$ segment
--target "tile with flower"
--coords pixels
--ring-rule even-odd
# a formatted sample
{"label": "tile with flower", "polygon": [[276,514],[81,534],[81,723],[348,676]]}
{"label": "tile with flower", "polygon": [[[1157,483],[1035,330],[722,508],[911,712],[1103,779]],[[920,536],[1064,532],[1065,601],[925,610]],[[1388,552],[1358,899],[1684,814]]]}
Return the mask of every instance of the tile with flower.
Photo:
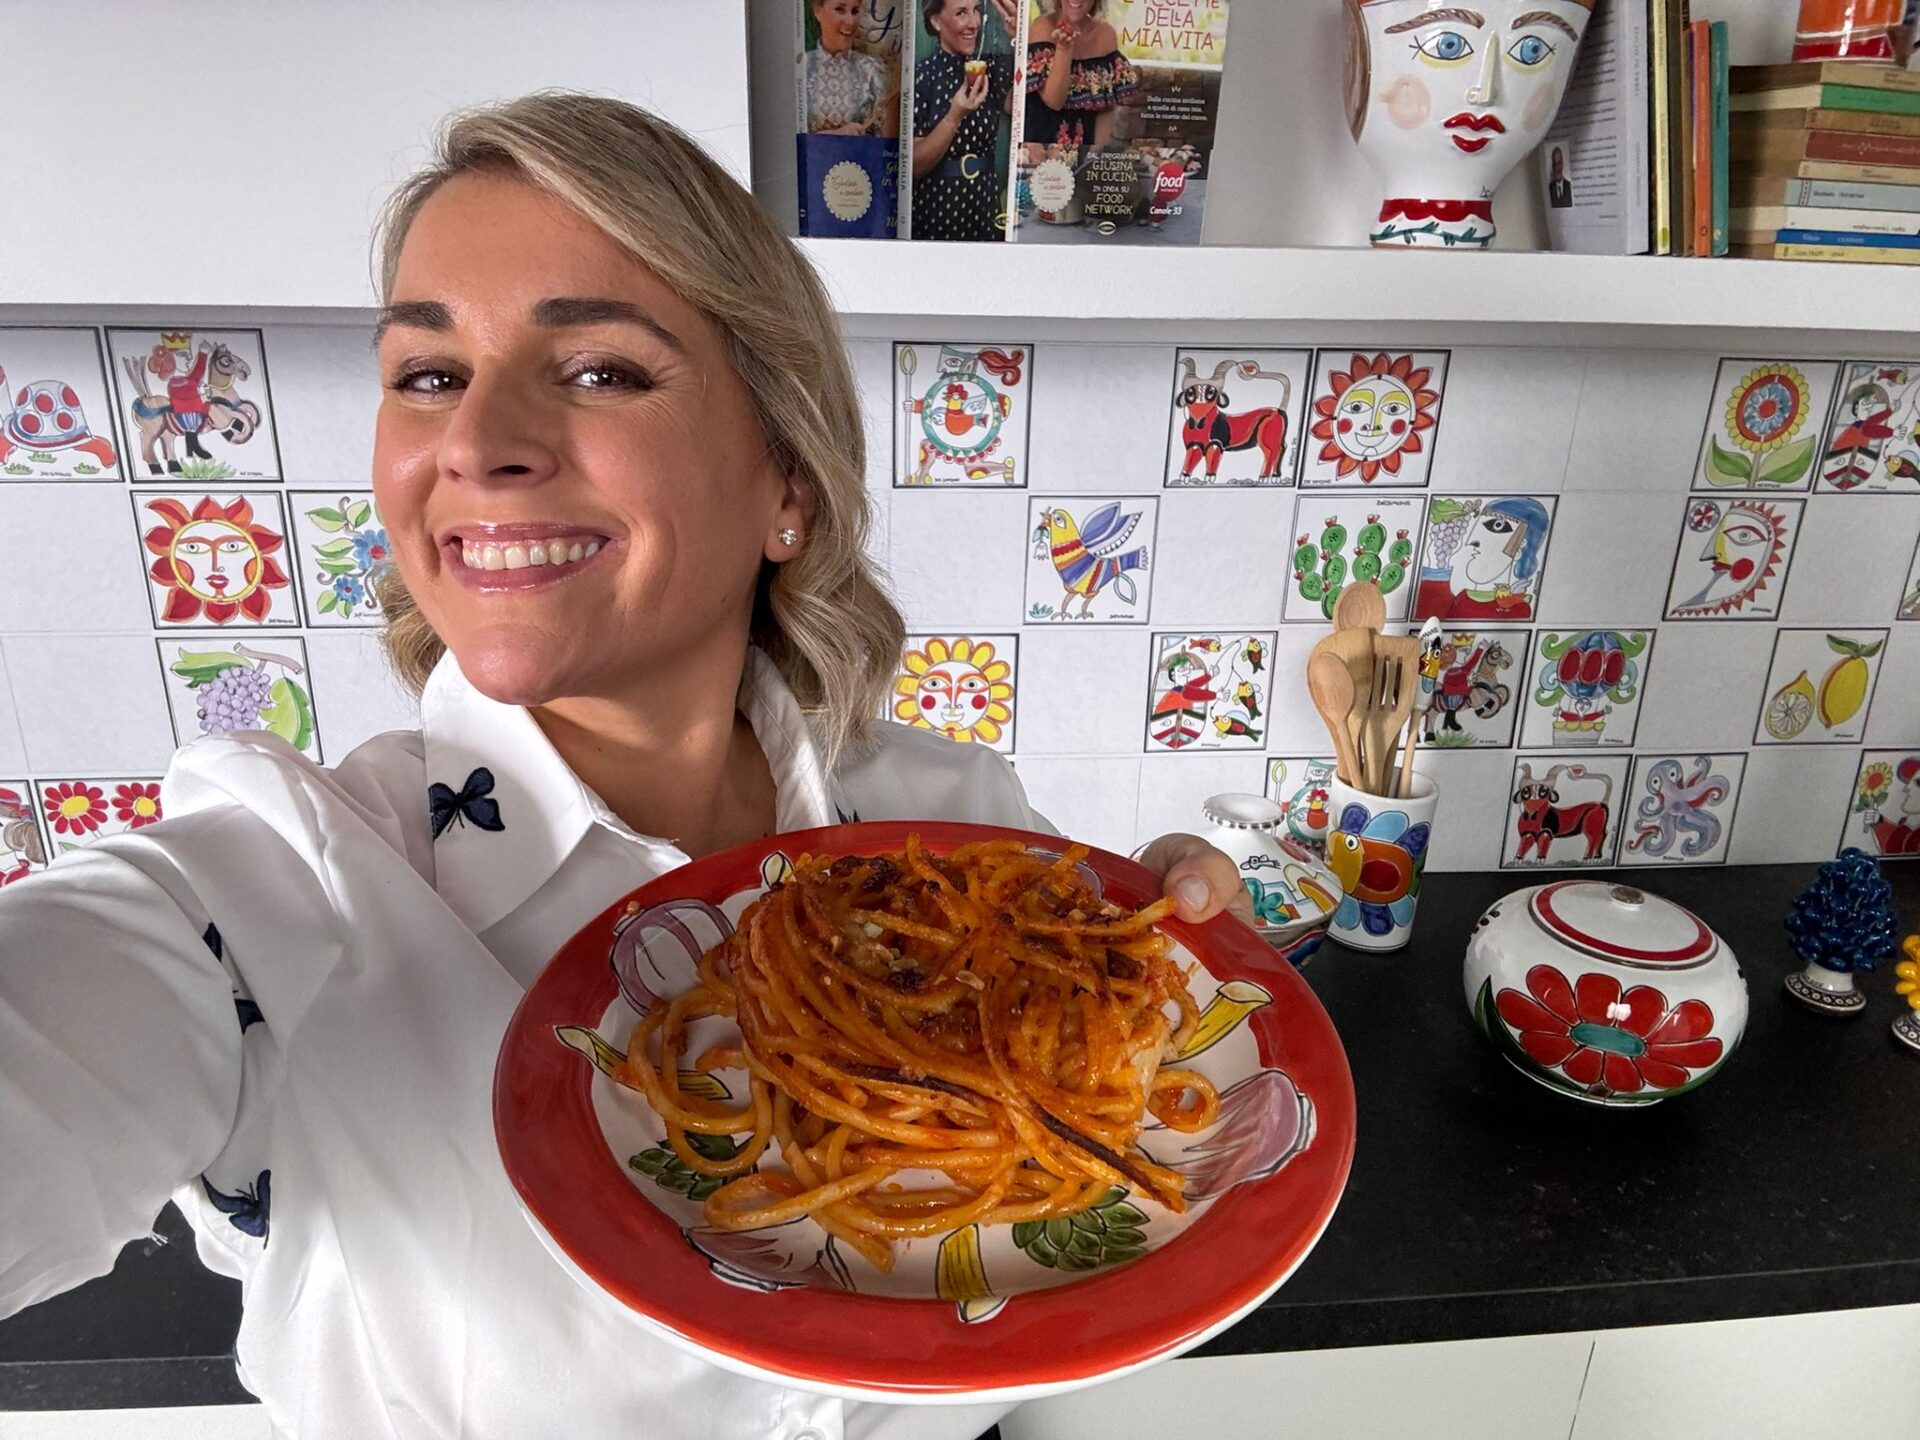
{"label": "tile with flower", "polygon": [[315,627],[379,627],[383,621],[372,581],[376,570],[392,561],[388,536],[376,510],[371,492],[289,491],[308,624]]}
{"label": "tile with flower", "polygon": [[1636,756],[1624,808],[1619,862],[1622,866],[1670,863],[1712,864],[1726,862],[1746,759],[1742,753],[1710,755]]}
{"label": "tile with flower", "polygon": [[1817,488],[1822,491],[1920,493],[1920,359],[1897,360],[1849,360],[1842,369],[1817,467]]}
{"label": "tile with flower", "polygon": [[183,745],[208,734],[256,730],[273,733],[316,762],[323,761],[305,640],[295,636],[269,636],[233,641],[207,636],[184,640],[163,636],[156,641],[176,741]]}
{"label": "tile with flower", "polygon": [[1145,749],[1148,753],[1212,750],[1263,750],[1271,699],[1275,632],[1177,632],[1155,634],[1146,700]]}
{"label": "tile with flower", "polygon": [[127,472],[139,476],[175,476],[204,483],[228,480],[279,480],[282,476],[262,332],[256,329],[161,328],[153,329],[108,329],[107,335]]}
{"label": "tile with flower", "polygon": [[1836,853],[1855,846],[1877,856],[1906,858],[1920,855],[1920,750],[1885,749],[1864,751],[1848,799],[1846,813]]}
{"label": "tile with flower", "polygon": [[0,327],[0,481],[72,480],[115,481],[123,478],[122,456],[115,439],[112,399],[98,330],[91,327]]}
{"label": "tile with flower", "polygon": [[1339,348],[1318,351],[1310,406],[1304,419],[1308,427],[1300,484],[1308,486],[1418,487],[1427,485],[1439,428],[1449,356],[1447,351],[1399,352],[1381,350],[1370,353]]}
{"label": "tile with flower", "polygon": [[1014,751],[1018,674],[1018,637],[1011,634],[909,635],[888,695],[888,713],[893,719],[913,727],[932,731],[960,743],[978,743],[1008,755]]}
{"label": "tile with flower", "polygon": [[1833,398],[1839,365],[1834,361],[1729,359],[1720,360],[1691,486],[1696,490],[1806,490],[1812,482],[1820,433]]}
{"label": "tile with flower", "polygon": [[39,807],[29,782],[24,779],[0,779],[0,887],[10,884],[45,866],[48,856],[45,839],[38,817]]}
{"label": "tile with flower", "polygon": [[164,818],[158,777],[71,778],[35,781],[37,807],[54,857],[105,836],[143,828]]}
{"label": "tile with flower", "polygon": [[145,560],[150,603],[156,628],[260,628],[300,624],[298,590],[290,574],[284,496],[270,491],[228,492],[181,491],[169,493],[134,491],[131,496]]}

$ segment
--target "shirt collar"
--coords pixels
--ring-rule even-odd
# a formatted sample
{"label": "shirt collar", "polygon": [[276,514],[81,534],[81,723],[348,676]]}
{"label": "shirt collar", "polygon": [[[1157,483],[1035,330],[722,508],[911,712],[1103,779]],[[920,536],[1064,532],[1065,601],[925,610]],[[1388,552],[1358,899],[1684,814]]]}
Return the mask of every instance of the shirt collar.
{"label": "shirt collar", "polygon": [[[429,810],[446,823],[433,844],[436,860],[435,889],[476,934],[493,926],[544,885],[596,824],[651,852],[662,870],[684,863],[687,857],[671,840],[633,832],[572,771],[526,708],[495,702],[472,686],[450,653],[439,660],[422,694],[421,711]],[[776,829],[783,832],[830,824],[837,818],[824,766],[805,716],[771,659],[756,647],[748,650],[737,703],[760,743],[776,786]]]}

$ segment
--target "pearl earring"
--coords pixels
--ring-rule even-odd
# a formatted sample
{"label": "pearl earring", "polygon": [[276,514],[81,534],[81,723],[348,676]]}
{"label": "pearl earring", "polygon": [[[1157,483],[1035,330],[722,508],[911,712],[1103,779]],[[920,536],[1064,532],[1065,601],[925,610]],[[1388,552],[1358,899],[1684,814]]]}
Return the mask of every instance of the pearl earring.
{"label": "pearl earring", "polygon": [[800,537],[799,532],[795,529],[788,527],[778,531],[777,538],[783,545],[792,546],[797,544]]}

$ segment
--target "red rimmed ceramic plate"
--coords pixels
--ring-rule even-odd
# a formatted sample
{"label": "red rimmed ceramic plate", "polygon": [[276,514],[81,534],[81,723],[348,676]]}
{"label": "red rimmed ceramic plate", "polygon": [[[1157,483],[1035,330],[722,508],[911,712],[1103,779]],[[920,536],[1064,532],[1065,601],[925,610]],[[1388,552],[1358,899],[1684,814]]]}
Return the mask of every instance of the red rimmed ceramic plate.
{"label": "red rimmed ceramic plate", "polygon": [[[641,1095],[608,1079],[640,1014],[697,983],[693,964],[800,854],[875,853],[902,848],[910,830],[938,854],[976,840],[1014,834],[1040,853],[1059,854],[1058,838],[965,824],[884,822],[846,825],[773,837],[689,863],[611,907],[564,945],[526,993],[505,1035],[495,1075],[494,1112],[500,1155],[537,1235],[575,1277],[624,1304],[666,1338],[740,1374],[848,1397],[899,1403],[1029,1399],[1126,1373],[1186,1351],[1231,1324],[1271,1294],[1303,1260],[1330,1220],[1348,1174],[1355,1139],[1355,1101],[1345,1055],[1329,1019],[1302,979],[1245,925],[1223,918],[1198,926],[1166,921],[1180,963],[1199,962],[1190,984],[1202,1021],[1177,1058],[1207,1075],[1223,1095],[1219,1122],[1195,1135],[1148,1125],[1140,1148],[1186,1175],[1192,1204],[1180,1215],[1116,1190],[1088,1215],[1033,1226],[976,1226],[897,1245],[895,1270],[883,1276],[805,1219],[758,1231],[728,1232],[704,1226],[700,1180],[665,1148],[665,1128]],[[1094,850],[1085,867],[1110,900],[1136,907],[1159,895],[1157,878],[1135,862]],[[729,1023],[715,1018],[693,1033],[689,1054],[728,1036]],[[712,1076],[736,1102],[746,1093],[743,1072]]]}

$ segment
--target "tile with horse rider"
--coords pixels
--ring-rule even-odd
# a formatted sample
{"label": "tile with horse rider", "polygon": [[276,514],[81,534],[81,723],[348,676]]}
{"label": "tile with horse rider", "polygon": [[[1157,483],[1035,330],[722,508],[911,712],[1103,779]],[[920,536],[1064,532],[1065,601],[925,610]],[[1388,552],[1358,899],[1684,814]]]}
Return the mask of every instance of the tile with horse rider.
{"label": "tile with horse rider", "polygon": [[1167,488],[1218,486],[1286,486],[1294,484],[1301,452],[1300,417],[1311,375],[1311,350],[1183,349],[1176,352],[1164,483]]}
{"label": "tile with horse rider", "polygon": [[1537,617],[1557,497],[1552,495],[1500,494],[1480,496],[1442,495],[1431,499],[1413,612],[1415,620],[1431,616],[1451,625],[1475,620],[1514,623],[1527,622]]}
{"label": "tile with horse rider", "polygon": [[113,481],[123,479],[122,453],[114,438],[113,405],[99,331],[92,327],[0,327],[0,481],[70,480]]}
{"label": "tile with horse rider", "polygon": [[1112,624],[1144,624],[1149,616],[1158,498],[1134,496],[1109,497],[1074,495],[1030,499],[1025,594],[1025,623],[1042,624],[1060,620]]}
{"label": "tile with horse rider", "polygon": [[1018,676],[1018,636],[1013,634],[953,633],[908,635],[885,702],[887,718],[941,735],[959,744],[979,744],[1008,755],[1014,750]]}
{"label": "tile with horse rider", "polygon": [[289,547],[284,495],[274,491],[212,491],[185,489],[166,492],[132,491],[131,498],[155,628],[249,629],[299,625],[301,610]]}
{"label": "tile with horse rider", "polygon": [[893,344],[892,469],[894,488],[1024,488],[1027,484],[1034,346],[1028,344],[918,341]]}
{"label": "tile with horse rider", "polygon": [[46,842],[39,825],[37,800],[27,779],[0,779],[0,888],[11,884],[44,867],[48,859]]}
{"label": "tile with horse rider", "polygon": [[1513,745],[1516,723],[1527,697],[1526,680],[1530,635],[1525,629],[1475,629],[1444,626],[1422,645],[1412,715],[1421,746],[1444,749],[1481,747],[1502,748]]}
{"label": "tile with horse rider", "polygon": [[1145,721],[1145,748],[1148,753],[1215,750],[1263,750],[1271,703],[1276,632],[1180,631],[1154,634]]}
{"label": "tile with horse rider", "polygon": [[1843,366],[1818,465],[1817,488],[1822,491],[1920,493],[1920,359],[1875,361],[1851,360]]}
{"label": "tile with horse rider", "polygon": [[162,635],[156,642],[176,740],[183,745],[206,735],[241,730],[268,731],[318,763],[323,763],[312,675],[305,641],[294,634],[234,639],[196,634],[185,639]]}
{"label": "tile with horse rider", "polygon": [[1427,508],[1427,498],[1378,494],[1301,494],[1295,504],[1293,533],[1285,537],[1292,572],[1283,601],[1282,620],[1327,623],[1340,592],[1349,581],[1373,581],[1383,593],[1388,621],[1405,621],[1409,616],[1417,573],[1416,559]]}
{"label": "tile with horse rider", "polygon": [[1605,867],[1613,864],[1622,829],[1622,812],[1627,802],[1631,757],[1624,754],[1590,756],[1574,761],[1562,753],[1522,754],[1515,759],[1501,850],[1501,868]]}
{"label": "tile with horse rider", "polygon": [[1305,418],[1307,432],[1301,483],[1306,486],[1424,487],[1428,482],[1439,428],[1449,357],[1448,351],[1363,350],[1341,347],[1318,350],[1311,403]]}
{"label": "tile with horse rider", "polygon": [[283,475],[274,420],[263,335],[258,329],[164,327],[149,329],[108,329],[107,337],[126,467],[132,477],[174,476],[203,481],[281,479]]}
{"label": "tile with horse rider", "polygon": [[1725,864],[1747,756],[1739,752],[1716,754],[1637,755],[1624,811],[1619,865]]}
{"label": "tile with horse rider", "polygon": [[1633,745],[1657,632],[1646,629],[1579,626],[1565,629],[1542,629],[1535,633],[1530,687],[1523,693],[1520,743],[1528,748],[1623,749]]}
{"label": "tile with horse rider", "polygon": [[1704,427],[1692,485],[1695,490],[1775,491],[1808,489],[1812,483],[1823,424],[1831,407],[1839,365],[1833,361],[1725,358],[1720,361]]}

